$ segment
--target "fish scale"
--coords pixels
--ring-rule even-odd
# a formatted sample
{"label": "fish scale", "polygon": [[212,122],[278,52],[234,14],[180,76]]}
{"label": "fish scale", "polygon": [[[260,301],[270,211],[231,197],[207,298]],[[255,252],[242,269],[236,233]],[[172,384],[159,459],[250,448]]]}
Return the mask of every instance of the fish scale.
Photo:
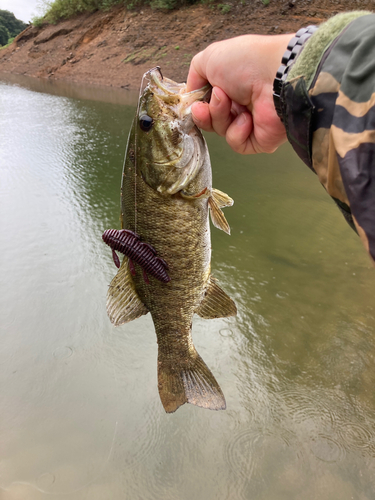
{"label": "fish scale", "polygon": [[[195,206],[182,200],[177,204],[174,199],[167,199],[150,188],[144,183],[139,183],[137,190],[137,203],[138,213],[136,230],[141,237],[155,248],[157,255],[163,258],[168,264],[169,269],[170,285],[166,287],[157,280],[151,279],[150,286],[145,283],[139,267],[135,277],[136,289],[141,299],[148,309],[152,311],[156,329],[158,335],[158,323],[164,321],[165,316],[176,316],[179,309],[186,318],[184,324],[188,323],[189,329],[194,311],[194,306],[197,307],[202,293],[202,288],[209,272],[210,237],[209,236],[207,200],[194,202],[206,205],[205,209],[198,211]],[[131,203],[131,193],[124,198],[124,220],[127,227],[132,227],[131,221],[134,217],[134,203]],[[171,300],[175,303],[173,308],[167,307]],[[202,241],[205,233],[207,241]]]}

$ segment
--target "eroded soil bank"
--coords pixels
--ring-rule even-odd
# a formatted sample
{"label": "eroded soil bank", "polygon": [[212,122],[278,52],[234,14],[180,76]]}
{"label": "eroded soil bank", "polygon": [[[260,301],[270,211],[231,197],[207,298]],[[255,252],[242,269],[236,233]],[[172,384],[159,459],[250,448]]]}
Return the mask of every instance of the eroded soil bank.
{"label": "eroded soil bank", "polygon": [[261,0],[251,0],[244,5],[233,5],[225,14],[220,6],[196,5],[169,12],[154,11],[147,7],[134,11],[118,6],[108,11],[81,15],[54,25],[43,25],[39,27],[29,27],[17,37],[12,45],[0,51],[0,72],[19,74],[41,78],[64,80],[92,85],[122,87],[128,89],[138,88],[142,74],[155,65],[161,66],[167,77],[180,81],[185,81],[191,57],[212,42],[248,33],[267,34],[291,33],[308,24],[319,24],[336,13],[356,9],[374,9],[374,1],[334,0],[271,0],[266,7]]}

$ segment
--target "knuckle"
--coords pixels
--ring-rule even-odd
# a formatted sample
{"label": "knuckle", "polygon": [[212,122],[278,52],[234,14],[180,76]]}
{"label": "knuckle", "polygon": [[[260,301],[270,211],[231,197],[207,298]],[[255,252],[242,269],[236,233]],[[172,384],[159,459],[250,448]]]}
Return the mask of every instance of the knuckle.
{"label": "knuckle", "polygon": [[226,120],[213,120],[212,123],[216,133],[221,136],[224,137],[226,136],[228,129],[230,125],[230,120],[228,119]]}
{"label": "knuckle", "polygon": [[251,153],[251,151],[249,147],[249,142],[246,138],[244,141],[239,141],[238,138],[229,137],[229,139],[227,135],[227,142],[228,144],[231,148],[233,150],[237,153],[242,155],[246,155]]}

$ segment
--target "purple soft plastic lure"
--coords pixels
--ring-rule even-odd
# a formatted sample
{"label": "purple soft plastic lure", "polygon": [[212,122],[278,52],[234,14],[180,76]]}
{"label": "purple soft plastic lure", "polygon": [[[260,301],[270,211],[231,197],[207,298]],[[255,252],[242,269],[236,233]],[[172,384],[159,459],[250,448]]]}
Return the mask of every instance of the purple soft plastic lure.
{"label": "purple soft plastic lure", "polygon": [[137,263],[143,270],[144,280],[148,283],[147,273],[164,283],[170,282],[170,278],[167,273],[168,265],[164,260],[157,256],[154,248],[147,243],[140,241],[140,237],[132,231],[124,229],[120,230],[110,229],[103,233],[102,238],[105,243],[111,247],[114,263],[119,269],[120,265],[120,261],[115,251],[119,251],[129,258],[129,269],[134,276],[135,271],[133,262]]}

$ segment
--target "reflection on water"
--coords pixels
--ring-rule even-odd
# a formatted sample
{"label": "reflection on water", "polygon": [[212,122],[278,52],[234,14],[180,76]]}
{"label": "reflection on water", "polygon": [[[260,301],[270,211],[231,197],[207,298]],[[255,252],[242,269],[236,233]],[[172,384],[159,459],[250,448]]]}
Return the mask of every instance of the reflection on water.
{"label": "reflection on water", "polygon": [[364,250],[312,173],[301,165],[287,146],[272,156],[237,157],[216,137],[208,136],[215,186],[235,198],[235,205],[226,211],[232,237],[213,229],[213,273],[237,303],[239,311],[237,318],[210,320],[195,318],[193,328],[194,343],[224,390],[228,410],[216,413],[186,405],[170,416],[165,414],[158,397],[156,374],[157,344],[149,315],[116,329],[110,325],[105,313],[105,296],[109,281],[116,271],[108,247],[101,242],[101,233],[108,227],[119,227],[119,186],[127,134],[134,111],[133,107],[115,102],[84,101],[0,82],[0,222],[1,339],[0,358],[0,500],[85,499],[192,499],[326,500],[373,499],[375,494],[375,367],[374,306],[375,274]]}
{"label": "reflection on water", "polygon": [[127,84],[122,88],[103,87],[96,85],[92,85],[72,84],[63,80],[38,79],[23,75],[0,72],[0,81],[10,84],[19,85],[30,90],[60,96],[62,95],[74,99],[80,99],[97,101],[120,105],[134,105],[138,97],[139,92],[134,90],[127,90]]}

